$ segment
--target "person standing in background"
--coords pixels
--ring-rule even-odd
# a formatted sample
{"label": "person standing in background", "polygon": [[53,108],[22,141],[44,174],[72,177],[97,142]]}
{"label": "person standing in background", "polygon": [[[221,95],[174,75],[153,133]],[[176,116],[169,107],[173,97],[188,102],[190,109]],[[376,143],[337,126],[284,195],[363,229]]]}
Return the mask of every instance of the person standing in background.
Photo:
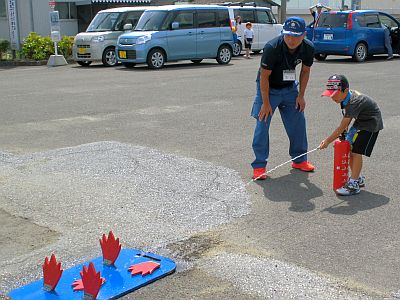
{"label": "person standing in background", "polygon": [[246,53],[245,56],[246,58],[250,58],[250,54],[251,46],[254,41],[254,31],[253,31],[251,22],[247,22],[246,24],[246,28],[244,31],[244,40]]}
{"label": "person standing in background", "polygon": [[[327,12],[328,11],[331,11],[331,8],[327,6],[322,5],[321,3],[317,3],[316,5],[312,6],[309,8],[310,12],[313,17],[313,22],[311,24],[315,25],[316,22],[319,16],[322,13],[322,9],[325,8]],[[316,11],[314,10],[315,8],[316,10]]]}
{"label": "person standing in background", "polygon": [[389,60],[393,59],[393,51],[391,43],[392,42],[390,33],[390,29],[387,25],[382,23],[382,27],[384,28],[384,39],[385,47],[387,50],[388,55],[387,60]]}

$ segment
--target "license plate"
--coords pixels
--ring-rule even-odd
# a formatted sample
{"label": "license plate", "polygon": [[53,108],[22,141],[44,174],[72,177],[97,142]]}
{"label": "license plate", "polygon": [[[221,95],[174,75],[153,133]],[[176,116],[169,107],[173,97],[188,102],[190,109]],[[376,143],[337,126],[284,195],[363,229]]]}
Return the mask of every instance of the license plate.
{"label": "license plate", "polygon": [[333,34],[324,34],[324,40],[333,40]]}
{"label": "license plate", "polygon": [[126,59],[126,51],[119,51],[119,57],[125,59]]}
{"label": "license plate", "polygon": [[78,48],[78,53],[81,54],[85,54],[86,53],[86,49],[84,48]]}

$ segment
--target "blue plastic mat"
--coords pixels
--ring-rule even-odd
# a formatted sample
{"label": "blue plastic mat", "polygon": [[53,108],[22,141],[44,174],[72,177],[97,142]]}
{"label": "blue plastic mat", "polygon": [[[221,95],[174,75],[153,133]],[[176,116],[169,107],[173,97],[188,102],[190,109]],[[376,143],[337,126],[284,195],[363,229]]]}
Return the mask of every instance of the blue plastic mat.
{"label": "blue plastic mat", "polygon": [[[95,259],[73,267],[64,271],[55,290],[50,292],[43,291],[43,279],[34,282],[12,291],[7,295],[14,300],[60,300],[83,299],[84,291],[73,291],[72,283],[76,280],[81,279],[80,274],[84,265],[88,266],[91,261],[94,264],[96,271],[99,272],[101,277],[105,278],[105,282],[101,287],[96,299],[116,299],[157,280],[174,272],[176,268],[176,264],[171,260],[152,253],[144,253],[135,249],[122,249],[115,263],[115,266],[108,266],[104,265],[102,256],[95,258]],[[145,276],[139,275],[132,276],[128,269],[130,266],[147,261],[152,261],[160,264],[160,267],[151,274]]]}

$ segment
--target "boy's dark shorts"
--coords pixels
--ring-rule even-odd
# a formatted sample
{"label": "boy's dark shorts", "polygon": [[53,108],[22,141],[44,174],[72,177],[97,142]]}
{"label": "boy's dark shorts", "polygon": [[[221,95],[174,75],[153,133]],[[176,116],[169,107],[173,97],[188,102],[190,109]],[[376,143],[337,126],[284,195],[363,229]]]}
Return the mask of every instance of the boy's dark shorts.
{"label": "boy's dark shorts", "polygon": [[351,150],[352,152],[370,157],[371,154],[378,136],[379,132],[371,132],[363,130],[358,130],[354,132],[355,131],[350,130],[349,133],[348,137],[346,139],[350,142],[352,146]]}
{"label": "boy's dark shorts", "polygon": [[245,41],[245,49],[251,49],[252,41],[254,39],[250,38],[246,38]]}

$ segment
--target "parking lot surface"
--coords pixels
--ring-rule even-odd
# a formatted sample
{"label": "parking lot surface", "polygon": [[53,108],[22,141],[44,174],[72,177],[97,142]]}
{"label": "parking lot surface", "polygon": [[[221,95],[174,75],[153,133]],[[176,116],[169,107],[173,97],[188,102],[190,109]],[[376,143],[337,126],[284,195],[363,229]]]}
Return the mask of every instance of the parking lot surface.
{"label": "parking lot surface", "polygon": [[[308,159],[317,166],[315,173],[303,173],[291,169],[289,164],[275,170],[265,182],[250,183],[252,154],[251,144],[254,122],[250,115],[255,90],[255,78],[261,55],[255,55],[252,59],[234,58],[229,65],[220,66],[213,60],[206,60],[198,66],[189,62],[171,63],[159,71],[151,71],[144,66],[128,69],[122,67],[106,68],[99,65],[84,68],[74,65],[53,68],[43,67],[0,68],[0,257],[0,294],[39,278],[44,257],[54,252],[66,268],[101,255],[98,239],[112,229],[125,248],[137,248],[167,256],[179,264],[176,273],[124,297],[130,299],[400,299],[399,267],[400,225],[398,150],[399,146],[400,110],[398,103],[399,57],[387,62],[384,56],[376,57],[357,65],[348,58],[330,57],[325,61],[314,63],[306,95],[306,116],[310,149],[315,148],[338,124],[342,116],[339,107],[321,95],[328,77],[335,73],[346,74],[352,88],[369,95],[377,101],[383,114],[385,128],[380,134],[372,156],[364,161],[364,174],[367,178],[367,185],[360,195],[348,198],[337,197],[332,190],[333,149],[313,152]],[[269,169],[288,160],[288,142],[278,111],[271,123]]]}

